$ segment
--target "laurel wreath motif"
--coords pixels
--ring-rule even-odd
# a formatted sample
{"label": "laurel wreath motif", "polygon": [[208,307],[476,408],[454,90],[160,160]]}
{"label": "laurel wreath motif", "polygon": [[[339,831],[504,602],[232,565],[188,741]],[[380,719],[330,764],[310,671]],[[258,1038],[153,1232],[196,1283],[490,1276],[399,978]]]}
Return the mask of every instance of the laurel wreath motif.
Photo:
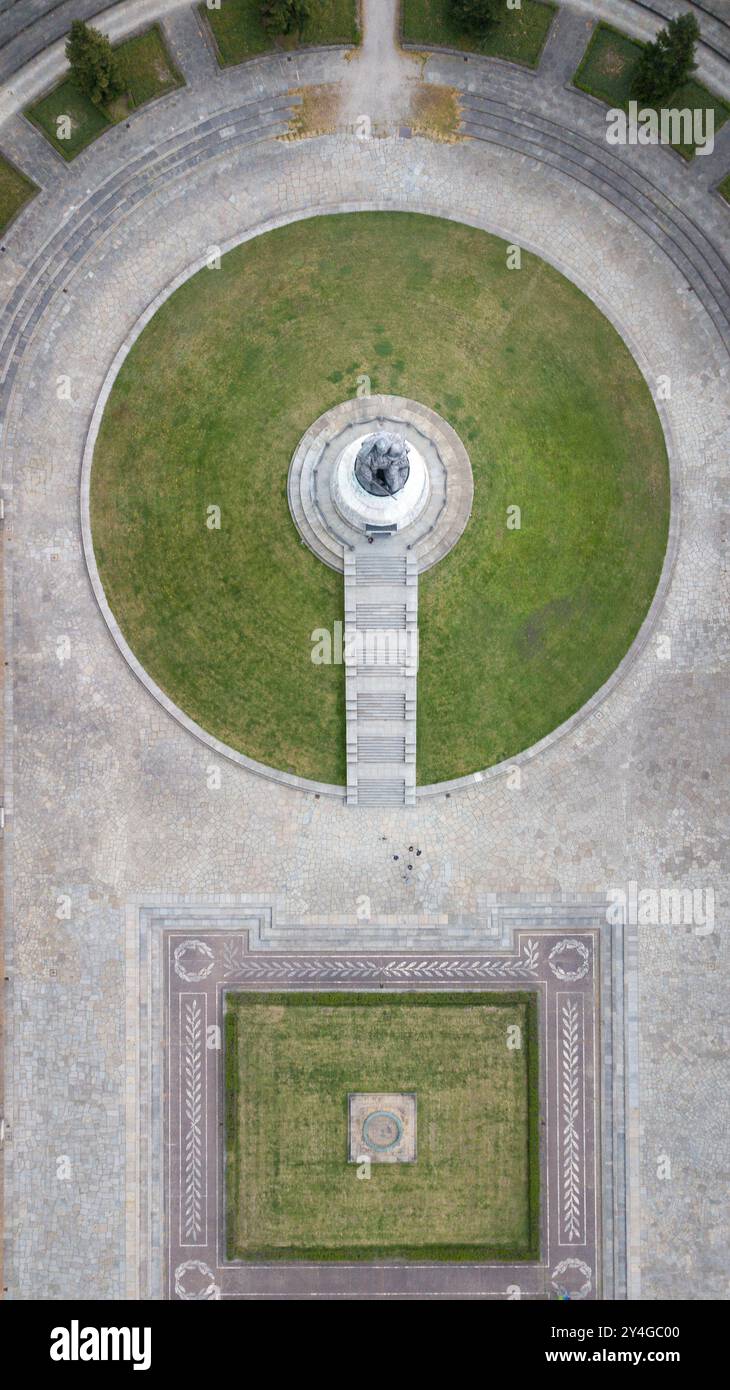
{"label": "laurel wreath motif", "polygon": [[558,1281],[570,1270],[575,1270],[582,1274],[584,1282],[578,1290],[570,1294],[571,1299],[585,1299],[591,1291],[592,1285],[592,1270],[586,1263],[574,1257],[569,1257],[559,1263],[553,1271],[551,1276],[553,1288],[560,1293],[566,1292],[564,1288]]}
{"label": "laurel wreath motif", "polygon": [[[187,1261],[176,1267],[174,1279],[176,1296],[183,1301],[211,1301],[220,1299],[220,1288],[216,1283],[214,1274],[207,1264],[196,1260]],[[185,1276],[192,1272],[197,1272],[206,1283],[200,1290],[188,1290],[185,1286]]]}
{"label": "laurel wreath motif", "polygon": [[[548,962],[553,973],[558,979],[567,982],[575,982],[585,977],[588,971],[590,962],[590,953],[584,942],[574,938],[563,938],[555,944],[548,957]],[[560,957],[568,951],[575,951],[579,956],[581,964],[573,970],[568,970],[558,963]]]}
{"label": "laurel wreath motif", "polygon": [[338,980],[379,981],[411,979],[526,978],[538,972],[539,946],[535,940],[527,940],[519,957],[470,958],[466,957],[389,957],[385,958],[359,957],[272,957],[243,954],[240,938],[235,942],[226,943],[224,950],[224,971],[227,979],[237,976],[265,980]]}
{"label": "laurel wreath motif", "polygon": [[[191,939],[181,942],[175,949],[173,958],[175,971],[182,980],[189,983],[200,982],[210,974],[214,966],[214,958],[213,951],[205,942],[198,939]],[[191,953],[203,961],[195,971],[182,964],[186,955]]]}

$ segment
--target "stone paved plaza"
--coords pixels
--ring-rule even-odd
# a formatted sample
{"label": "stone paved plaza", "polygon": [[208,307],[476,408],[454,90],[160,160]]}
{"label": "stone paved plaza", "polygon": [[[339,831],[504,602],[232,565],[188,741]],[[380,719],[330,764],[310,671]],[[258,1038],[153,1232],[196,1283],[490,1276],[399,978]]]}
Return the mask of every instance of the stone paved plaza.
{"label": "stone paved plaza", "polygon": [[[638,924],[626,965],[625,1004],[633,1030],[625,1074],[627,1288],[633,1298],[719,1298],[728,1296],[727,879],[727,474],[730,451],[727,244],[730,214],[713,187],[730,167],[727,126],[710,157],[685,166],[672,151],[607,147],[602,107],[568,87],[553,37],[537,74],[495,61],[433,55],[421,80],[460,90],[464,132],[453,144],[414,136],[399,125],[376,138],[360,139],[344,118],[329,134],[293,139],[288,129],[294,88],[356,82],[357,60],[336,49],[265,58],[219,73],[188,6],[166,7],[165,29],[188,84],[108,132],[67,166],[1,93],[0,149],[40,185],[40,193],[4,236],[0,258],[5,588],[5,1283],[10,1298],[121,1298],[131,1289],[162,1288],[162,1272],[141,1271],[135,1223],[164,1141],[153,1127],[140,1150],[137,1104],[142,1042],[162,1027],[160,1018],[140,1018],[144,913],[190,911],[206,932],[225,914],[259,903],[270,913],[250,949],[261,952],[476,952],[509,947],[500,923],[513,906],[516,926],[569,927],[589,901],[591,931],[611,891],[692,889],[715,893],[715,926]],[[648,619],[618,671],[583,711],[508,768],[489,769],[454,786],[421,789],[414,807],[374,810],[260,775],[193,731],[148,690],[110,636],[85,564],[82,470],[88,432],[111,369],[141,319],[214,253],[291,220],[332,212],[379,208],[436,214],[488,230],[545,258],[591,297],[628,343],[657,400],[671,462],[672,520],[664,572]],[[576,56],[601,5],[579,5],[558,16],[568,55]],[[715,52],[704,56],[719,91],[730,96],[730,76]],[[422,852],[405,868],[409,844]]]}

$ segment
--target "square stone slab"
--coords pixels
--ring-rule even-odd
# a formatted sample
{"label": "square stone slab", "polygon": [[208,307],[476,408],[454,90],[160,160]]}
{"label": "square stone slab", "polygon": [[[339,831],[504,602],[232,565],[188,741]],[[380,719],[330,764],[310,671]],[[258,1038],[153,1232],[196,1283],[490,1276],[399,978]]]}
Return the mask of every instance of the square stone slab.
{"label": "square stone slab", "polygon": [[360,1162],[365,1158],[377,1163],[412,1163],[416,1161],[416,1093],[348,1093],[348,1162]]}

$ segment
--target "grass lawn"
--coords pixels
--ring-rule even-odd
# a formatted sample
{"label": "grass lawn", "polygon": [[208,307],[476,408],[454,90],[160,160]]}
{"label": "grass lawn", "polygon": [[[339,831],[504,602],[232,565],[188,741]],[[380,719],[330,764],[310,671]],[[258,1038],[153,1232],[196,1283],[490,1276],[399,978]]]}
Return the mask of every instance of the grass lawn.
{"label": "grass lawn", "polygon": [[0,155],[0,232],[1,234],[22,208],[38,191],[37,186],[10,162]]}
{"label": "grass lawn", "polygon": [[[225,1024],[227,1257],[248,1260],[295,1259],[535,1259],[539,1252],[539,1180],[537,995],[529,993],[383,994],[265,993],[228,993]],[[357,1178],[357,1165],[348,1162],[348,1092],[416,1092],[417,1158],[412,1164],[372,1164],[370,1179]],[[523,1045],[514,1051],[507,1047],[508,1029],[518,1025]]]}
{"label": "grass lawn", "polygon": [[538,64],[557,6],[536,0],[524,0],[520,9],[503,9],[498,20],[488,28],[482,40],[461,30],[453,15],[450,0],[402,0],[402,21],[404,42],[451,47],[497,57],[534,67]]}
{"label": "grass lawn", "polygon": [[292,48],[302,44],[310,45],[360,42],[356,21],[356,0],[311,0],[311,15],[303,33],[283,36],[278,40],[262,24],[260,14],[260,0],[221,0],[220,9],[209,9],[205,3],[199,5],[199,11],[208,23],[216,43],[221,65],[234,65],[246,59],[271,50],[278,46]]}
{"label": "grass lawn", "polygon": [[[157,25],[115,47],[124,83],[124,93],[104,107],[98,107],[78,89],[72,78],[66,78],[44,97],[25,110],[25,115],[32,121],[67,160],[71,160],[113,124],[128,117],[131,111],[182,84],[183,80],[175,66],[165,44],[161,29]],[[71,133],[69,138],[59,138],[57,121],[60,116],[70,116]]]}
{"label": "grass lawn", "polygon": [[[24,111],[29,120],[40,129],[53,146],[69,161],[74,158],[113,123],[104,110],[98,107],[78,89],[72,79],[66,79]],[[66,116],[70,119],[70,134],[68,138],[58,138],[58,119]]]}
{"label": "grass lawn", "polygon": [[[322,412],[356,392],[359,375],[369,375],[372,390],[411,397],[445,415],[470,453],[476,490],[471,521],[456,548],[419,583],[420,654],[418,730],[419,779],[422,784],[483,768],[532,744],[577,710],[617,666],[646,614],[661,571],[668,524],[668,473],[662,432],[651,395],[632,357],[611,325],[580,291],[540,259],[524,252],[520,271],[506,269],[506,243],[474,228],[416,214],[373,212],[307,219],[262,235],[224,256],[221,269],[201,271],[164,303],[131,350],[111,392],[97,443],[90,489],[96,559],[109,602],[132,649],[154,679],[192,718],[227,743],[268,764],[337,784],[345,780],[344,667],[312,664],[312,632],[343,618],[343,581],[301,544],[285,499],[289,463],[301,435]],[[521,530],[507,529],[508,507],[521,507]],[[220,530],[205,525],[209,505],[221,507]]]}
{"label": "grass lawn", "polygon": [[119,118],[127,115],[130,109],[135,109],[177,87],[183,85],[183,79],[175,65],[165,43],[161,29],[156,25],[147,31],[120,44],[116,50],[124,83],[124,91],[128,99],[126,108],[120,113]]}
{"label": "grass lawn", "polygon": [[[631,86],[643,45],[601,22],[595,29],[582,60],[573,78],[575,86],[611,106],[626,109],[631,98]],[[675,91],[662,105],[666,109],[700,108],[713,110],[716,133],[730,115],[730,107],[701,84],[692,80]],[[696,146],[677,143],[672,146],[686,159],[692,158]],[[641,103],[641,109],[652,109]]]}
{"label": "grass lawn", "polygon": [[718,186],[718,191],[725,200],[726,202],[730,203],[730,174],[728,174]]}

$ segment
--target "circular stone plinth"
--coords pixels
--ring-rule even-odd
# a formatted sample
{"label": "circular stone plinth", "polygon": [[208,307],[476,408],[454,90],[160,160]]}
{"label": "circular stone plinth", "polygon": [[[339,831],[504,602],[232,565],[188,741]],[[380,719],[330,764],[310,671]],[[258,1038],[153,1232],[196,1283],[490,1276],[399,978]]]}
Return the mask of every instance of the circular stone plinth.
{"label": "circular stone plinth", "polygon": [[427,504],[431,488],[428,469],[421,453],[407,437],[409,470],[405,484],[397,493],[390,495],[376,495],[366,490],[356,476],[356,461],[361,448],[368,435],[367,431],[355,437],[343,450],[332,475],[332,500],[341,519],[357,530],[364,532],[374,527],[394,527],[396,531],[403,531],[418,519]]}
{"label": "circular stone plinth", "polygon": [[365,1144],[379,1152],[385,1152],[394,1148],[401,1139],[403,1132],[402,1121],[391,1111],[378,1110],[370,1113],[363,1122],[362,1135]]}
{"label": "circular stone plinth", "polygon": [[[371,525],[395,525],[415,554],[420,573],[444,557],[462,535],[470,516],[473,498],[473,480],[470,460],[462,441],[450,425],[432,409],[407,398],[384,395],[374,395],[345,400],[318,418],[301,439],[290,464],[287,489],[290,512],[303,541],[328,565],[343,572],[345,552],[352,549]],[[409,446],[410,474],[403,489],[389,498],[378,498],[366,493],[354,476],[355,459],[365,436],[382,430],[403,435]]]}

